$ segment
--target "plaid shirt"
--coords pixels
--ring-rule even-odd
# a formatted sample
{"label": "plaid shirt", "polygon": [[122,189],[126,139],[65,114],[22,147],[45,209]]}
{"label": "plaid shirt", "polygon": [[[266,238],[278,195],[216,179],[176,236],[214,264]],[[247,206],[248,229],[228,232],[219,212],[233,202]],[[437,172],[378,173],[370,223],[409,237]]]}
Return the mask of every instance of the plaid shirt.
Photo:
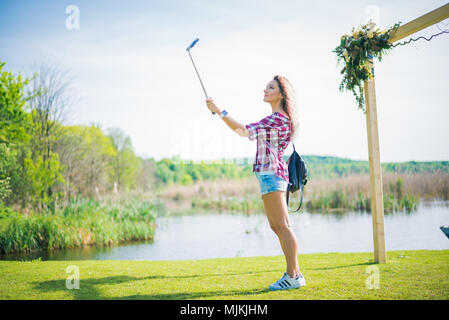
{"label": "plaid shirt", "polygon": [[282,156],[290,141],[290,132],[291,134],[290,120],[284,115],[278,112],[276,112],[264,118],[258,122],[245,125],[249,132],[249,140],[255,140],[257,137],[257,151],[254,164],[253,165],[253,172],[274,171],[277,176],[288,181],[289,181],[288,172],[288,167],[285,161],[283,161]]}

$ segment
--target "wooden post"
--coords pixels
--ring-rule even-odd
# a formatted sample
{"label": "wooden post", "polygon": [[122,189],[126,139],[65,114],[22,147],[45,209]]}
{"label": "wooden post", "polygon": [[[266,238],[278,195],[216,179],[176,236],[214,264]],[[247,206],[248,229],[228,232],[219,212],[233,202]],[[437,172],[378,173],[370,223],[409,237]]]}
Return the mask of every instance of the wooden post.
{"label": "wooden post", "polygon": [[375,91],[374,71],[374,67],[372,55],[369,56],[369,61],[373,78],[370,79],[364,82],[364,88],[366,111],[366,118],[368,145],[369,156],[370,176],[371,213],[372,215],[373,230],[374,250],[374,259],[375,263],[385,263],[386,261],[384,225],[384,209],[383,205],[382,172],[380,162],[380,156],[378,130],[377,111]]}
{"label": "wooden post", "polygon": [[[382,173],[380,162],[379,142],[378,131],[377,111],[375,91],[374,70],[373,58],[370,54],[369,61],[373,78],[364,82],[364,91],[366,110],[366,118],[370,172],[370,184],[371,208],[373,227],[374,253],[374,259],[376,263],[385,263],[386,259],[384,225],[384,219]],[[449,3],[440,7],[419,17],[400,27],[390,35],[389,42],[392,43],[441,21],[449,17]]]}

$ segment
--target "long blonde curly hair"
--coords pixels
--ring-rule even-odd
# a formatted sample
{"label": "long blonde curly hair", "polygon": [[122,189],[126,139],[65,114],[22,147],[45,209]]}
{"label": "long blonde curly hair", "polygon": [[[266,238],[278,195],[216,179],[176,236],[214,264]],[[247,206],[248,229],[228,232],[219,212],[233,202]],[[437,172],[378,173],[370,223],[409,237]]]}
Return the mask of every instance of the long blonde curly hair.
{"label": "long blonde curly hair", "polygon": [[272,80],[276,80],[280,89],[280,92],[284,98],[282,99],[281,106],[284,111],[289,115],[291,127],[291,132],[290,141],[294,141],[296,136],[299,123],[298,120],[297,115],[296,94],[295,90],[293,86],[288,79],[284,77],[276,74]]}

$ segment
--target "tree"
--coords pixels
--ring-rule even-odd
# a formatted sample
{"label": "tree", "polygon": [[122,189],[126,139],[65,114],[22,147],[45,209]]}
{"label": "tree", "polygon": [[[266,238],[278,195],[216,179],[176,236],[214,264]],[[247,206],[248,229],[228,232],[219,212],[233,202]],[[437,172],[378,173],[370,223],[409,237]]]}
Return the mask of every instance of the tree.
{"label": "tree", "polygon": [[63,133],[56,143],[55,148],[60,157],[60,161],[63,168],[63,174],[66,181],[64,188],[64,193],[69,203],[74,195],[81,195],[93,198],[97,191],[104,191],[106,187],[108,171],[111,161],[116,155],[115,149],[111,141],[101,130],[99,126],[92,125],[90,126],[64,126]]}
{"label": "tree", "polygon": [[52,201],[52,200],[46,191],[57,182],[64,182],[63,176],[62,176],[58,159],[58,154],[51,152],[49,158],[45,160],[41,157],[37,158],[35,162],[31,158],[31,153],[30,151],[25,160],[25,167],[30,184],[28,185],[31,204],[41,212],[45,207],[45,210]]}
{"label": "tree", "polygon": [[139,158],[141,162],[141,169],[139,173],[137,175],[137,186],[144,192],[154,189],[155,183],[155,178],[156,166],[155,162],[153,158],[145,159],[143,159]]}
{"label": "tree", "polygon": [[[32,161],[36,163],[32,166],[28,165],[29,169],[42,164],[49,166],[46,170],[52,172],[51,164],[56,164],[57,168],[61,168],[52,154],[55,150],[55,145],[62,134],[63,123],[66,119],[66,109],[72,104],[72,97],[70,93],[70,80],[68,71],[65,71],[56,66],[52,66],[46,63],[42,63],[38,66],[33,67],[34,74],[31,80],[29,92],[29,102],[31,111],[30,146],[31,153],[28,162]],[[50,198],[53,192],[51,184],[48,183],[46,192]]]}
{"label": "tree", "polygon": [[5,143],[8,145],[20,141],[27,141],[29,137],[26,132],[27,127],[29,124],[29,117],[26,112],[26,99],[24,93],[24,87],[28,84],[29,80],[28,79],[22,80],[22,76],[20,74],[16,77],[9,72],[2,70],[6,62],[0,62],[0,143]]}
{"label": "tree", "polygon": [[141,161],[136,156],[133,151],[130,137],[126,136],[122,129],[118,128],[109,128],[107,136],[111,139],[113,145],[116,151],[116,156],[112,160],[112,172],[113,182],[117,184],[118,187],[129,191],[129,189],[135,187],[136,174],[141,170]]}
{"label": "tree", "polygon": [[24,93],[24,88],[28,83],[28,79],[23,80],[20,74],[16,76],[9,72],[3,70],[6,62],[0,62],[0,201],[7,202],[13,198],[17,197],[24,192],[22,187],[25,183],[22,170],[20,170],[20,149],[22,145],[26,144],[30,137],[27,132],[30,122],[29,114],[26,113],[26,97]]}

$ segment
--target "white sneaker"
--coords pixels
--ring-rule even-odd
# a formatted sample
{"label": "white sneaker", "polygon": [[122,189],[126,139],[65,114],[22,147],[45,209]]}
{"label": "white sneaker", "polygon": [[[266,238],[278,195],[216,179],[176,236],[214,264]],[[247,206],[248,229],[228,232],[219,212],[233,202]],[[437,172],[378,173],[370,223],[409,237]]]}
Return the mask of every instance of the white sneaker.
{"label": "white sneaker", "polygon": [[269,286],[269,290],[281,290],[294,289],[305,286],[305,279],[302,273],[298,276],[296,278],[292,278],[285,272],[282,278]]}

